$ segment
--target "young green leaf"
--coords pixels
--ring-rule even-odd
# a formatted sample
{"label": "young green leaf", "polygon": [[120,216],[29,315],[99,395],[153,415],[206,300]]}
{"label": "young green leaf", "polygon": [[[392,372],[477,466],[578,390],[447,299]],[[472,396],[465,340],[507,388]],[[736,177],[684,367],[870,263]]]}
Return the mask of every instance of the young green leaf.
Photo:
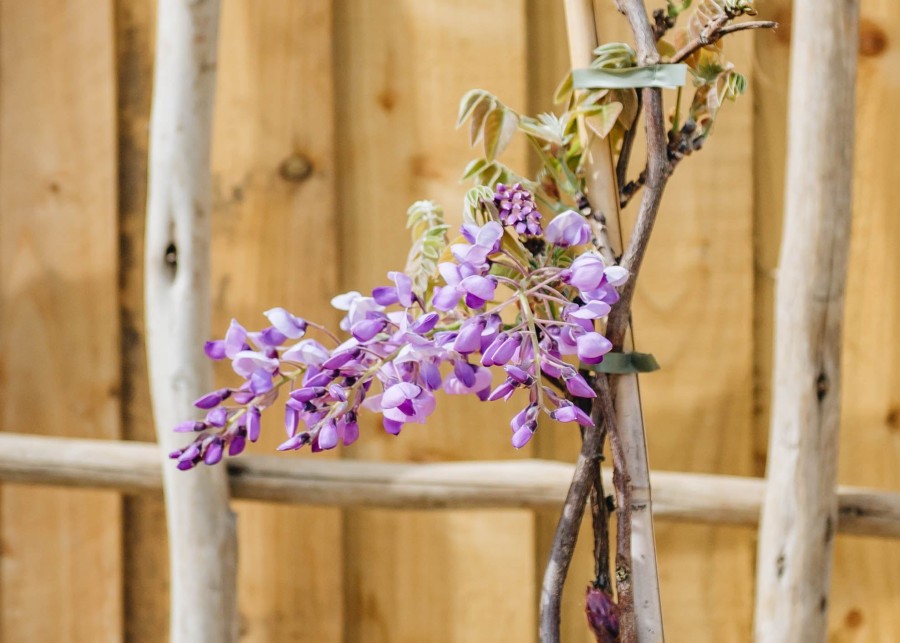
{"label": "young green leaf", "polygon": [[503,152],[510,143],[517,128],[519,118],[516,114],[504,107],[497,107],[486,115],[483,131],[483,138],[485,157],[489,160],[493,160]]}

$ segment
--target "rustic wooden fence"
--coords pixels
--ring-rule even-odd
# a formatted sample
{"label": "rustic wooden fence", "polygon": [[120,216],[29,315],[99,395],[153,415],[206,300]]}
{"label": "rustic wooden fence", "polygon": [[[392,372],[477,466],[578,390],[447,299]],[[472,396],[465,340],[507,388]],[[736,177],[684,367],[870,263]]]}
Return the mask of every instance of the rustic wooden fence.
{"label": "rustic wooden fence", "polygon": [[[213,327],[223,330],[231,316],[251,321],[266,307],[283,304],[324,321],[335,320],[327,300],[336,290],[371,287],[402,257],[407,241],[401,224],[407,204],[418,198],[436,198],[452,213],[464,190],[456,179],[470,152],[452,125],[458,98],[471,86],[487,87],[515,107],[540,111],[568,63],[561,3],[547,1],[224,0],[214,147]],[[154,20],[151,0],[0,0],[0,393],[3,432],[152,441],[143,339],[142,252]],[[685,164],[669,190],[636,305],[636,335],[664,366],[642,382],[653,469],[752,476],[763,474],[771,365],[772,294],[780,235],[789,28],[778,32],[736,37],[735,59],[752,74],[750,95],[726,111],[708,148]],[[431,502],[409,497],[409,509],[351,508],[331,498],[323,508],[238,500],[241,630],[245,641],[466,641],[531,640],[536,628],[536,590],[555,520],[550,502],[491,502],[506,509],[422,511]],[[154,494],[40,488],[17,484],[0,490],[0,639],[12,641],[163,641],[167,635],[167,567],[162,503]],[[900,376],[897,371],[900,318],[900,222],[894,211],[900,189],[891,160],[900,135],[890,124],[900,98],[891,36],[900,24],[891,2],[864,0],[859,65],[855,206],[844,349],[844,410],[840,474],[841,483],[900,491]],[[738,526],[664,523],[657,530],[666,623],[672,640],[744,641],[749,637],[756,534]],[[509,449],[503,413],[474,403],[445,408],[436,422],[394,440],[369,426],[362,440],[341,457],[419,463],[480,459],[567,458],[575,451],[576,434],[557,426],[520,454]],[[831,612],[832,641],[894,641],[900,628],[900,541],[840,536],[837,545]],[[43,453],[46,477],[69,471],[56,482],[103,484],[103,466],[135,471],[131,489],[157,490],[160,473],[147,465],[148,447],[109,448],[107,459],[92,464],[93,445],[74,464],[60,444],[3,437],[7,479],[29,480],[14,466]],[[284,489],[315,490],[294,460],[236,462],[236,496],[284,501]],[[844,514],[874,521],[890,513],[893,496],[843,495]],[[567,607],[565,640],[587,640],[576,590]],[[788,24],[788,1],[759,2],[761,11]],[[748,525],[758,503],[734,488],[745,512],[731,522]],[[705,478],[687,478],[696,485],[672,497],[702,499]],[[627,37],[610,6],[606,39]],[[524,145],[511,150],[512,163],[528,163]],[[275,426],[261,452],[275,445]],[[329,484],[341,484],[339,462]]]}

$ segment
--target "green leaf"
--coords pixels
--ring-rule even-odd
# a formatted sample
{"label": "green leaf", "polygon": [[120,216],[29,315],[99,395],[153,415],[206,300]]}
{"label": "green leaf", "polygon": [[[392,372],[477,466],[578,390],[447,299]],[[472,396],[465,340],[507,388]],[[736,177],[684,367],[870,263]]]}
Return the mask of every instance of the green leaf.
{"label": "green leaf", "polygon": [[572,76],[571,72],[568,72],[555,90],[553,100],[555,104],[560,104],[567,101],[571,96],[573,91]]}
{"label": "green leaf", "polygon": [[599,46],[593,51],[595,58],[591,65],[592,68],[603,69],[615,69],[633,67],[637,64],[636,53],[634,49],[626,43],[616,42],[612,42]]}
{"label": "green leaf", "polygon": [[482,135],[482,130],[487,114],[493,109],[497,102],[494,98],[482,101],[476,104],[473,110],[470,128],[470,145],[474,146]]}
{"label": "green leaf", "polygon": [[652,354],[632,352],[628,353],[614,353],[612,352],[605,355],[601,363],[594,365],[587,365],[581,364],[580,367],[596,372],[618,374],[627,374],[653,372],[660,369],[660,366]]}
{"label": "green leaf", "polygon": [[472,113],[479,103],[494,98],[489,92],[479,89],[473,89],[466,93],[461,100],[458,113],[457,128],[461,126]]}
{"label": "green leaf", "polygon": [[503,152],[511,141],[518,125],[518,117],[505,107],[499,107],[489,112],[485,119],[483,131],[483,138],[485,157],[489,160],[493,160]]}
{"label": "green leaf", "polygon": [[615,102],[592,107],[590,110],[585,110],[585,124],[600,138],[606,138],[617,122],[618,117],[622,110],[622,103]]}
{"label": "green leaf", "polygon": [[466,167],[462,178],[463,180],[468,179],[476,175],[482,171],[489,162],[482,158],[478,158],[470,162]]}

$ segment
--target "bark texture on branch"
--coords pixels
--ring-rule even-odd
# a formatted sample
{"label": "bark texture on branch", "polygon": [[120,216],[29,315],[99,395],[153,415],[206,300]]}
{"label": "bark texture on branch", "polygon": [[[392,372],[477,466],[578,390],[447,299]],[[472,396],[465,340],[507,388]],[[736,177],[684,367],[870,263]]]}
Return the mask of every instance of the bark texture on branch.
{"label": "bark texture on branch", "polygon": [[185,444],[185,436],[172,433],[174,424],[197,413],[191,402],[212,388],[211,370],[201,348],[209,337],[210,143],[215,79],[219,0],[159,0],[153,104],[151,114],[148,200],[145,265],[146,330],[154,420],[162,452],[171,573],[171,606],[170,629],[172,643],[221,643],[236,640],[236,546],[234,517],[230,510],[227,473],[224,467],[204,467],[181,473],[164,454]]}
{"label": "bark texture on branch", "polygon": [[857,0],[824,3],[813,0],[794,1],[784,229],[776,295],[776,347],[773,377],[773,402],[767,470],[768,484],[762,515],[758,555],[755,636],[760,643],[798,643],[824,641],[827,633],[827,611],[834,536],[838,515],[836,488],[837,453],[840,412],[840,359],[844,294],[850,230],[855,76],[859,9]]}

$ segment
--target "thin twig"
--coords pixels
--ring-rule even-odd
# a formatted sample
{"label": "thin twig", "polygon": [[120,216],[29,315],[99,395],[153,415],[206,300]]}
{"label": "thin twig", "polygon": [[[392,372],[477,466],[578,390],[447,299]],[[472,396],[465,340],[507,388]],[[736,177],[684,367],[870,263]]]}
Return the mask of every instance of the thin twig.
{"label": "thin twig", "polygon": [[714,44],[724,36],[738,31],[760,29],[775,29],[779,26],[777,22],[773,21],[749,21],[730,25],[724,25],[714,30],[709,34],[699,36],[687,44],[674,55],[671,60],[672,63],[679,63],[685,60],[698,50],[704,47]]}
{"label": "thin twig", "polygon": [[714,44],[729,34],[738,31],[743,31],[747,29],[778,29],[778,23],[771,20],[754,20],[750,22],[740,22],[736,24],[721,27],[705,37],[701,35],[694,39],[676,52],[671,62],[676,63],[684,62],[697,50]]}

